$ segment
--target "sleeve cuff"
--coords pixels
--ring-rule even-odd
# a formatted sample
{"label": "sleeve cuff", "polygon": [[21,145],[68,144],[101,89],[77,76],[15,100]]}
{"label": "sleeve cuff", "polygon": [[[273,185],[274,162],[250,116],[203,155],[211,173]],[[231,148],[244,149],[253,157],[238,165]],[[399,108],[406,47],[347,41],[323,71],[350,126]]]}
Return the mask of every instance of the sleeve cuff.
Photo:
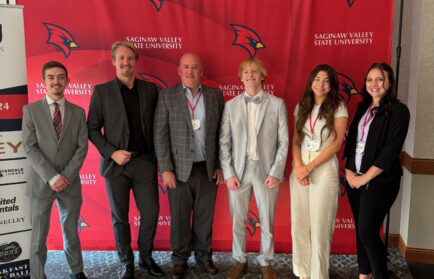
{"label": "sleeve cuff", "polygon": [[51,187],[58,179],[59,179],[61,175],[60,174],[56,174],[55,176],[51,178],[48,182]]}

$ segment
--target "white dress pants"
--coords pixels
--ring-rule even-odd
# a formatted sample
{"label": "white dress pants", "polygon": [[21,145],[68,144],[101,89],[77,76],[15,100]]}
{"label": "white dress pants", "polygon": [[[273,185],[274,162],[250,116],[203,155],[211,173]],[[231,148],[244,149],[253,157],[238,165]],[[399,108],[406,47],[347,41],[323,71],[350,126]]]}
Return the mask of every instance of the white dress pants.
{"label": "white dress pants", "polygon": [[269,189],[264,186],[265,179],[262,174],[258,160],[246,160],[246,164],[243,176],[241,180],[241,188],[235,191],[229,190],[229,199],[233,228],[233,235],[232,256],[234,260],[243,263],[247,262],[246,243],[246,221],[252,189],[254,193],[259,214],[261,235],[260,246],[260,252],[257,260],[261,266],[265,266],[270,265],[274,255],[274,217],[279,186]]}
{"label": "white dress pants", "polygon": [[[329,278],[329,259],[332,237],[334,230],[338,200],[340,189],[339,184],[338,161],[335,155],[334,157],[312,171],[310,175],[310,185],[304,186],[299,184],[293,171],[290,177],[291,215],[291,227],[293,251],[293,270],[295,275],[299,277],[309,277],[312,279],[322,279]],[[319,154],[319,152],[310,152],[302,151],[302,160],[304,165],[314,160]]]}

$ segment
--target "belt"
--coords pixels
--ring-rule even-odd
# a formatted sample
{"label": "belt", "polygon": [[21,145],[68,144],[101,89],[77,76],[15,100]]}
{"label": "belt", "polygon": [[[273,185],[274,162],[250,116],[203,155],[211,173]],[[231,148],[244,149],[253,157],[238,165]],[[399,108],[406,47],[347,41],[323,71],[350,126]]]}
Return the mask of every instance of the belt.
{"label": "belt", "polygon": [[201,161],[199,162],[193,162],[193,167],[206,167],[206,161]]}

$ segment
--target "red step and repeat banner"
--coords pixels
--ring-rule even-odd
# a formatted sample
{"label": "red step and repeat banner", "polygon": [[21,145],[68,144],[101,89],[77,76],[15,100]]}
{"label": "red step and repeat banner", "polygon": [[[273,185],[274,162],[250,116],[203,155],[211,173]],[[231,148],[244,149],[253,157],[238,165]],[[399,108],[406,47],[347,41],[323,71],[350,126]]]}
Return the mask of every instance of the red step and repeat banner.
{"label": "red step and repeat banner", "polygon": [[[161,90],[179,83],[177,71],[180,56],[187,51],[197,52],[202,58],[204,70],[203,84],[218,88],[224,92],[226,101],[244,91],[237,77],[238,64],[245,58],[255,56],[264,62],[269,75],[263,88],[270,93],[285,99],[292,129],[292,114],[296,104],[303,92],[308,75],[317,64],[330,63],[339,73],[341,87],[340,94],[346,101],[352,118],[356,106],[360,99],[358,95],[366,71],[373,62],[383,61],[390,62],[393,6],[393,0],[382,1],[374,0],[275,0],[263,1],[241,0],[236,1],[166,0],[135,0],[123,1],[83,0],[68,1],[46,0],[42,1],[18,0],[24,7],[29,103],[41,98],[45,95],[45,89],[41,83],[41,67],[47,60],[58,60],[67,66],[72,83],[66,88],[66,99],[81,106],[87,111],[94,85],[113,79],[116,74],[111,62],[110,47],[115,40],[129,40],[139,49],[138,77],[156,83]],[[83,205],[79,223],[79,230],[83,248],[87,250],[115,250],[109,207],[103,178],[98,173],[100,157],[94,146],[90,145],[89,153],[80,174],[83,186]],[[332,249],[332,253],[355,253],[354,224],[345,193],[340,198]],[[230,216],[226,185],[220,185],[217,199],[213,235],[213,249],[221,251],[230,251],[232,238]],[[275,246],[277,252],[291,252],[290,199],[287,179],[281,186],[275,220]],[[170,215],[166,188],[160,184],[160,218],[154,247],[159,250],[170,250]],[[247,220],[248,250],[253,251],[259,250],[260,226],[256,205],[252,202]],[[52,223],[49,241],[49,249],[62,249],[62,237],[57,210],[53,210]],[[139,221],[138,211],[132,201],[130,219],[135,249]],[[291,170],[291,158],[287,164],[287,175]]]}

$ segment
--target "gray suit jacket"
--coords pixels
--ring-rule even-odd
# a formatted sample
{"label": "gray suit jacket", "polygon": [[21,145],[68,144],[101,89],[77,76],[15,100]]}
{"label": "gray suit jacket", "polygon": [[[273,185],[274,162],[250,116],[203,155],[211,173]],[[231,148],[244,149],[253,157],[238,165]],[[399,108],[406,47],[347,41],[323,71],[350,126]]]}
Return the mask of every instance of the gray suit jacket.
{"label": "gray suit jacket", "polygon": [[[182,83],[175,86],[160,93],[155,114],[154,135],[155,149],[160,172],[168,171],[170,170],[174,171],[177,179],[184,182],[188,180],[192,168],[194,157],[194,140],[190,114],[186,100]],[[218,157],[218,135],[221,117],[224,105],[222,92],[216,89],[202,85],[202,92],[204,100],[205,112],[205,127],[206,131],[205,146],[205,150],[207,173],[210,181],[216,168],[220,168]]]}
{"label": "gray suit jacket", "polygon": [[[259,109],[256,123],[257,149],[259,160],[259,164],[264,178],[271,176],[283,181],[284,177],[284,172],[287,156],[289,143],[288,136],[288,121],[286,107],[283,100],[274,96],[264,92]],[[244,98],[244,94],[241,94],[226,103],[223,114],[220,135],[220,160],[225,180],[234,176],[241,180],[244,172],[245,162],[247,154],[248,135],[247,108]]]}
{"label": "gray suit jacket", "polygon": [[22,130],[23,146],[30,165],[26,191],[26,195],[31,197],[46,198],[50,197],[56,194],[49,186],[48,181],[58,173],[65,177],[71,183],[66,189],[57,193],[58,196],[71,197],[81,195],[81,184],[79,176],[79,171],[87,154],[88,146],[88,137],[86,124],[85,113],[83,109],[65,100],[65,107],[61,135],[58,141],[47,102],[44,97],[43,99],[27,105],[23,107],[23,121]]}
{"label": "gray suit jacket", "polygon": [[[90,103],[87,122],[89,131],[89,137],[91,141],[97,148],[101,155],[100,172],[103,177],[115,177],[121,174],[124,167],[114,162],[111,158],[112,153],[117,150],[128,150],[129,136],[129,127],[128,120],[120,89],[115,79],[109,82],[95,86]],[[156,84],[137,79],[137,86],[139,95],[140,103],[141,123],[148,149],[150,147],[151,156],[154,156],[153,132],[154,112],[158,97],[158,92]]]}

